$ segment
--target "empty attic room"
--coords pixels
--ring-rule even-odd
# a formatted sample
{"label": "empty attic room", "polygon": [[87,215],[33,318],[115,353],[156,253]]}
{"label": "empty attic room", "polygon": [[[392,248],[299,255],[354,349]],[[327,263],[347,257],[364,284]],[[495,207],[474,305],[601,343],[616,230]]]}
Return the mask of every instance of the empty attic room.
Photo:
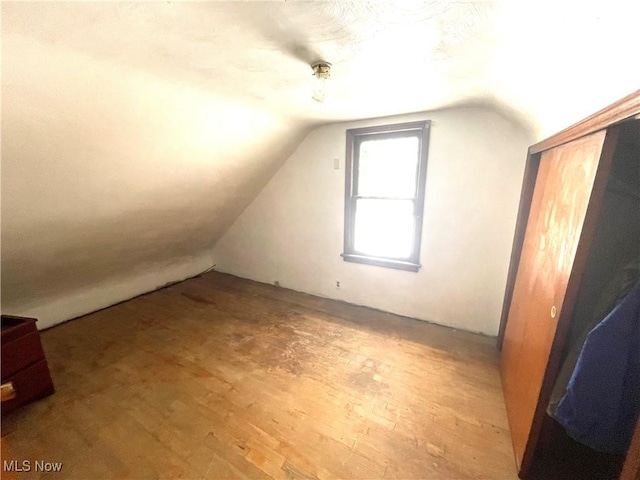
{"label": "empty attic room", "polygon": [[[557,410],[553,400],[580,333],[574,312],[593,312],[607,276],[638,248],[640,209],[640,64],[637,60],[638,2],[455,0],[226,1],[170,2],[1,2],[1,250],[2,374],[1,475],[3,479],[487,479],[640,478],[640,432],[632,439],[637,407],[602,448],[562,423],[561,411],[581,370],[570,370]],[[619,310],[632,311],[630,281],[603,323]],[[621,395],[640,391],[636,378],[611,366],[626,378]]]}

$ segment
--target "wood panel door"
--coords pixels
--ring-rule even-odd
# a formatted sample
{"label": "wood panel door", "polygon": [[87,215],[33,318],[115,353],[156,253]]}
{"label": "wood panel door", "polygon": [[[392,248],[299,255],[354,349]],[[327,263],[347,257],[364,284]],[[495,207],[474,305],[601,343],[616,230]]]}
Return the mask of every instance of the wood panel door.
{"label": "wood panel door", "polygon": [[[573,305],[565,303],[569,282],[579,283],[579,272],[583,268],[599,209],[594,207],[601,203],[612,155],[614,140],[610,134],[604,154],[606,131],[602,130],[593,134],[553,148],[542,153],[539,166],[504,336],[501,371],[505,400],[515,456],[521,476],[526,475],[532,459],[532,452],[538,439],[539,428],[547,399],[541,399],[541,392],[557,330],[559,320],[568,323]],[[597,171],[600,180],[594,185]],[[538,418],[538,425],[534,424],[534,417]],[[589,232],[585,232],[586,219]],[[577,256],[579,246],[582,253]]]}

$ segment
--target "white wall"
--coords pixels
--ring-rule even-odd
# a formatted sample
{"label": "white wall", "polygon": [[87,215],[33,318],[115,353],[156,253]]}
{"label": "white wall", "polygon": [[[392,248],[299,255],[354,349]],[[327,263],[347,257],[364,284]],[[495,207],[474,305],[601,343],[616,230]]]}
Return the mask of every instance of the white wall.
{"label": "white wall", "polygon": [[291,123],[201,87],[174,81],[125,65],[111,63],[69,49],[54,42],[45,44],[24,35],[2,33],[2,250],[1,255],[2,313],[37,317],[41,328],[84,314],[199,273],[212,265],[211,248],[271,177],[302,138],[305,125]]}
{"label": "white wall", "polygon": [[[527,131],[495,112],[481,108],[460,108],[450,110],[323,126],[310,133],[257,197],[236,221],[214,248],[213,255],[217,270],[268,283],[279,281],[283,287],[375,308],[462,329],[497,335],[527,147],[535,140]],[[432,119],[421,255],[422,268],[416,273],[346,262],[340,256],[343,244],[345,129],[423,119]],[[340,170],[332,169],[335,157],[340,160]]]}

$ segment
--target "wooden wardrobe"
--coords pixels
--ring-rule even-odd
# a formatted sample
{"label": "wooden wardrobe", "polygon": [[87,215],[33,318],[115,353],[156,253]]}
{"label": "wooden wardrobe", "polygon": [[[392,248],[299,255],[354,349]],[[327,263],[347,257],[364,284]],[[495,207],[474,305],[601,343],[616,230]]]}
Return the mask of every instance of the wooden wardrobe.
{"label": "wooden wardrobe", "polygon": [[[640,224],[640,216],[631,215],[628,222],[623,218],[616,226],[609,206],[611,195],[622,195],[626,192],[610,192],[619,177],[628,182],[626,194],[633,196],[640,191],[640,90],[569,128],[529,148],[498,339],[501,350],[501,373],[507,411],[518,472],[521,478],[609,478],[640,479],[640,422],[627,455],[600,454],[574,442],[546,412],[552,390],[568,348],[574,314],[580,309],[588,309],[589,289],[598,288],[613,257],[621,247],[640,250],[640,237],[631,229]],[[617,228],[625,229],[619,235],[624,243],[611,247],[608,258],[599,238],[612,231],[615,237]]]}

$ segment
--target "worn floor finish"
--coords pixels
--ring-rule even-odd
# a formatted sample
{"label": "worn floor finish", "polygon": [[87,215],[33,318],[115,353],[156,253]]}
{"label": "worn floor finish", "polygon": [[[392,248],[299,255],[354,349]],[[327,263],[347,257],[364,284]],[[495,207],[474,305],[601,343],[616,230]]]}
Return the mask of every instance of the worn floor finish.
{"label": "worn floor finish", "polygon": [[[3,458],[64,463],[61,473],[47,473],[44,478],[142,478],[327,478],[516,479],[498,371],[495,340],[219,274],[211,273],[87,316],[43,332],[43,341],[57,392],[8,416],[2,423]],[[41,472],[17,473],[16,478],[39,478]]]}

